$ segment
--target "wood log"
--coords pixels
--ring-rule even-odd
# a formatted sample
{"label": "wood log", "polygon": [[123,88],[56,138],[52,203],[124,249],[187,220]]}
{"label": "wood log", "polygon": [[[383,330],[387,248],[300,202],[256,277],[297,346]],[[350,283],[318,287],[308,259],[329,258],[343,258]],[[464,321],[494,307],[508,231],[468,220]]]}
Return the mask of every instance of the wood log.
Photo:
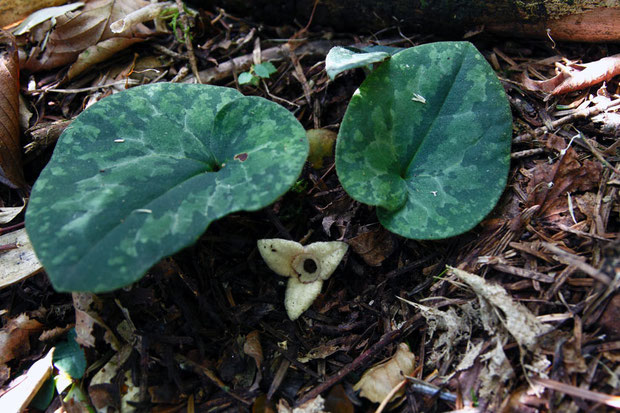
{"label": "wood log", "polygon": [[[545,38],[549,36],[556,41],[620,42],[620,0],[494,0],[490,1],[482,0],[319,0],[312,23],[315,28],[331,28],[337,31],[368,33],[395,26],[424,33],[450,32],[458,35],[484,27],[484,31],[506,35]],[[206,9],[210,6],[220,7],[233,14],[249,16],[253,19],[277,26],[297,23],[303,25],[308,22],[315,0],[193,0],[192,5]]]}

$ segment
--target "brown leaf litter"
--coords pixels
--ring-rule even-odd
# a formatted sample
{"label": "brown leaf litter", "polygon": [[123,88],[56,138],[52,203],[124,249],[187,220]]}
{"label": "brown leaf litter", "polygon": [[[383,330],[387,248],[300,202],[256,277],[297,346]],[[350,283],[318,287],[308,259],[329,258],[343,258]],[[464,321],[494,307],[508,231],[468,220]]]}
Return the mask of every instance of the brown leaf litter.
{"label": "brown leaf litter", "polygon": [[[0,384],[4,389],[36,360],[41,360],[73,324],[90,366],[86,378],[77,383],[97,408],[243,412],[274,412],[371,411],[378,406],[352,388],[363,376],[370,387],[385,389],[371,399],[378,403],[398,392],[400,404],[390,405],[396,411],[590,411],[617,404],[620,338],[616,320],[619,306],[620,232],[618,127],[612,122],[620,109],[616,46],[561,44],[568,65],[554,65],[563,59],[544,42],[495,40],[477,43],[501,77],[514,110],[513,156],[507,189],[493,212],[477,228],[461,236],[439,241],[412,241],[390,234],[378,225],[374,209],[351,200],[340,187],[330,150],[321,154],[322,162],[305,168],[295,189],[263,211],[233,214],[214,223],[195,245],[157,264],[144,279],[129,288],[103,295],[55,293],[43,274],[0,289],[0,312],[5,359],[0,365]],[[186,15],[193,41],[193,53],[187,47],[185,37],[162,30],[161,21],[122,20],[135,12],[148,14],[141,0],[94,0],[73,14],[58,18],[55,30],[45,22],[18,39],[18,48],[30,51],[28,68],[40,71],[22,72],[21,92],[35,115],[25,131],[17,133],[26,147],[26,184],[32,184],[63,128],[88,105],[117,90],[152,81],[194,81],[188,63],[193,55],[201,81],[240,88],[243,93],[267,97],[290,109],[306,127],[337,131],[349,98],[364,78],[357,70],[329,82],[322,63],[331,45],[364,42],[365,38],[305,30],[255,25],[215,8]],[[256,239],[281,237],[307,243],[337,239],[349,243],[353,250],[326,284],[314,304],[295,322],[288,320],[281,302],[284,286],[266,267],[256,250]],[[260,61],[272,61],[279,72],[256,87],[237,85],[235,76]],[[434,39],[410,32],[409,37],[379,38],[383,44],[405,47]],[[22,205],[10,189],[1,189],[0,207]],[[558,66],[561,74],[544,84],[522,79],[524,70],[542,80]],[[381,360],[396,360],[406,351],[405,363],[388,362],[381,367],[370,367]],[[82,66],[82,60],[95,49],[98,57]],[[45,50],[36,50],[49,35]],[[273,40],[294,37],[286,44]],[[109,50],[107,41],[120,43]]]}
{"label": "brown leaf litter", "polygon": [[19,120],[19,67],[18,52],[14,37],[2,31],[0,35],[3,50],[0,54],[0,183],[13,187],[23,188],[27,186],[23,173],[21,157],[21,146]]}

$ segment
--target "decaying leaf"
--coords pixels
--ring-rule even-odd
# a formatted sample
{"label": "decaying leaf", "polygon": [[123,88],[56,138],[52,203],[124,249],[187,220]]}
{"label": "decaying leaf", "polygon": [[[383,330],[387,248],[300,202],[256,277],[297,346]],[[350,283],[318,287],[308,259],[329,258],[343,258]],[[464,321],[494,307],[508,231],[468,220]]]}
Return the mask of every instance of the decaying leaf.
{"label": "decaying leaf", "polygon": [[[541,162],[527,172],[531,177],[527,189],[528,197],[527,206],[540,205],[541,207],[539,214],[543,216],[553,215],[568,210],[567,193],[584,192],[595,188],[600,179],[602,167],[599,162],[588,159],[580,160],[577,152],[572,148],[568,148],[558,162],[551,164],[547,162]],[[558,145],[565,150],[568,144],[561,138],[553,136],[549,138],[548,146],[552,146],[558,151]],[[567,223],[568,225],[572,225],[571,221]]]}
{"label": "decaying leaf", "polygon": [[353,404],[346,393],[343,386],[341,384],[337,384],[331,388],[326,398],[325,403],[325,410],[332,413],[354,413],[355,410]]}
{"label": "decaying leaf", "polygon": [[582,64],[572,64],[565,66],[559,63],[555,63],[559,72],[556,76],[550,79],[542,81],[534,81],[529,78],[526,73],[523,73],[522,80],[524,86],[528,89],[534,91],[540,91],[554,95],[562,94],[583,89],[601,82],[609,80],[620,73],[620,53],[612,56],[606,57],[594,62]]}
{"label": "decaying leaf", "polygon": [[482,355],[481,359],[485,364],[479,376],[480,380],[480,384],[479,397],[485,400],[490,400],[503,386],[505,382],[514,376],[514,371],[503,350],[503,347],[500,339],[495,337],[496,345],[488,352]]}
{"label": "decaying leaf", "polygon": [[394,251],[395,245],[393,235],[383,227],[378,227],[376,230],[364,232],[348,240],[348,242],[354,252],[360,255],[367,264],[373,266],[378,266]]}
{"label": "decaying leaf", "polygon": [[25,205],[18,207],[8,207],[0,208],[0,224],[6,224],[12,221],[15,217],[21,213],[21,212],[25,207]]}
{"label": "decaying leaf", "polygon": [[442,359],[450,357],[453,353],[454,347],[462,341],[469,339],[471,332],[471,326],[468,320],[458,315],[455,309],[451,307],[447,311],[443,311],[436,308],[424,306],[399,297],[398,298],[403,301],[419,310],[425,318],[427,323],[428,329],[427,333],[429,340],[432,339],[436,331],[441,331],[437,338],[433,340],[433,349],[428,355],[426,363],[431,366],[437,366]]}
{"label": "decaying leaf", "polygon": [[0,289],[25,279],[41,271],[42,267],[35,254],[25,229],[24,228],[1,235],[0,237],[0,245],[13,245],[16,247],[0,253]]}
{"label": "decaying leaf", "polygon": [[45,51],[40,51],[31,55],[25,63],[24,68],[32,71],[47,70],[72,63],[80,56],[80,64],[70,70],[71,76],[75,76],[90,65],[100,62],[112,54],[121,50],[134,43],[142,40],[152,33],[146,26],[139,24],[118,34],[112,32],[110,25],[114,22],[143,7],[147,6],[148,2],[141,0],[96,0],[88,3],[81,11],[69,13],[57,18],[57,25],[51,33]]}
{"label": "decaying leaf", "polygon": [[82,73],[96,64],[104,62],[112,57],[119,52],[138,42],[144,41],[143,39],[137,38],[130,38],[118,37],[107,39],[89,47],[81,53],[79,55],[75,63],[71,65],[67,74],[67,78],[71,79]]}
{"label": "decaying leaf", "polygon": [[[118,408],[121,396],[118,392],[118,387],[115,385],[119,370],[127,360],[133,351],[133,346],[130,344],[125,344],[119,350],[93,377],[89,386],[89,393],[93,399],[96,408],[100,411],[107,411],[107,407]],[[130,393],[136,386],[121,386],[125,391],[125,395]],[[128,378],[127,382],[131,382],[131,378]]]}
{"label": "decaying leaf", "polygon": [[278,413],[327,413],[324,409],[324,405],[325,401],[321,396],[317,396],[317,397],[299,406],[300,407],[291,408],[288,403],[284,399],[280,399],[277,408]]}
{"label": "decaying leaf", "polygon": [[52,360],[55,348],[52,348],[45,357],[37,361],[23,374],[14,380],[9,387],[0,397],[0,407],[2,411],[11,412],[20,412],[25,411],[29,404],[42,386],[50,376],[53,370],[52,364]]}
{"label": "decaying leaf", "polygon": [[0,332],[0,364],[3,364],[23,354],[28,354],[30,347],[29,337],[42,329],[42,324],[26,315],[22,314],[9,320]]}
{"label": "decaying leaf", "polygon": [[69,0],[4,0],[0,2],[0,27],[4,27],[17,22],[25,18],[37,10],[47,7],[60,5],[65,3]]}
{"label": "decaying leaf", "polygon": [[19,36],[28,32],[34,27],[42,23],[51,19],[54,19],[68,12],[84,6],[84,2],[76,2],[65,5],[54,7],[47,7],[36,11],[30,15],[14,29],[13,33],[15,36]]}
{"label": "decaying leaf", "polygon": [[94,294],[86,293],[72,293],[73,303],[75,311],[75,316],[76,320],[75,324],[76,338],[76,342],[84,347],[94,347],[95,343],[95,338],[93,334],[93,329],[98,317],[98,312],[101,306],[101,303]]}
{"label": "decaying leaf", "polygon": [[260,369],[264,358],[262,348],[259,337],[259,330],[254,330],[247,335],[244,343],[243,348],[244,353],[253,358],[255,362],[258,369]]}
{"label": "decaying leaf", "polygon": [[[355,384],[354,390],[360,391],[360,395],[376,403],[380,403],[385,399],[392,389],[396,386],[403,380],[405,375],[412,375],[415,367],[415,357],[406,343],[400,343],[396,352],[390,359],[374,366],[365,372],[359,382]],[[395,397],[399,395],[398,392]]]}
{"label": "decaying leaf", "polygon": [[520,346],[531,351],[536,348],[539,336],[549,331],[551,327],[542,323],[523,305],[513,300],[504,288],[499,285],[490,283],[478,276],[456,268],[448,267],[448,269],[462,281],[469,285],[479,298],[481,302],[483,300],[495,308],[500,310],[503,315],[501,321],[503,325]]}
{"label": "decaying leaf", "polygon": [[0,46],[4,46],[7,51],[0,53],[0,182],[14,188],[26,186],[22,168],[19,120],[19,62],[17,48],[14,37],[2,31],[0,35]]}

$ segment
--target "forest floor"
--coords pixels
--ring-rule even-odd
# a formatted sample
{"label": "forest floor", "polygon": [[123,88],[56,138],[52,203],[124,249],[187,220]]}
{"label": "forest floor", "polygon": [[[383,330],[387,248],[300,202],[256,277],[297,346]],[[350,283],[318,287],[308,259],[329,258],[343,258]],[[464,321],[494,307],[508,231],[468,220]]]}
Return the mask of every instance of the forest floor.
{"label": "forest floor", "polygon": [[[352,388],[372,365],[392,357],[402,342],[409,346],[403,357],[416,361],[405,377],[394,363],[383,366],[384,376],[375,376],[361,394],[401,386],[394,411],[500,411],[547,412],[604,411],[619,407],[620,370],[619,217],[619,77],[577,86],[559,96],[525,88],[523,72],[534,78],[553,78],[557,63],[593,62],[620,52],[618,45],[568,43],[495,37],[481,32],[469,39],[487,59],[505,87],[513,113],[513,143],[508,184],[497,206],[480,225],[462,235],[439,241],[410,240],[387,232],[379,223],[374,209],[350,199],[339,184],[331,155],[318,170],[307,164],[296,186],[274,204],[259,211],[234,213],[213,223],[196,244],[155,265],[141,281],[121,290],[99,295],[56,293],[43,271],[0,289],[0,386],[0,404],[13,392],[25,393],[22,374],[53,347],[67,342],[67,333],[74,328],[87,362],[82,378],[73,377],[61,397],[51,389],[28,411],[87,411],[90,406],[112,406],[141,411],[275,412],[310,402],[302,411],[374,411],[377,406]],[[404,47],[457,38],[389,29],[371,36],[286,27],[268,27],[227,14],[202,12],[190,17],[192,51],[187,48],[180,18],[175,32],[159,33],[151,22],[141,26],[139,39],[79,70],[51,37],[45,58],[22,60],[21,95],[31,115],[23,132],[25,182],[31,186],[50,157],[59,134],[86,106],[130,86],[152,82],[194,82],[197,73],[204,83],[226,86],[275,101],[290,110],[307,129],[323,128],[337,132],[351,96],[364,79],[365,71],[355,68],[330,81],[324,69],[325,56],[332,46],[377,44]],[[349,251],[312,306],[296,322],[288,319],[283,302],[285,283],[266,266],[256,248],[257,239],[282,238],[305,242],[340,240],[349,244]],[[278,71],[254,85],[238,85],[238,74],[269,60]],[[42,25],[17,38],[17,47],[26,55],[49,31]],[[20,207],[28,192],[0,187],[0,208]],[[24,214],[20,212],[0,229],[6,235],[23,226]],[[88,48],[88,36],[78,31],[71,34]],[[326,407],[318,407],[320,394]]]}

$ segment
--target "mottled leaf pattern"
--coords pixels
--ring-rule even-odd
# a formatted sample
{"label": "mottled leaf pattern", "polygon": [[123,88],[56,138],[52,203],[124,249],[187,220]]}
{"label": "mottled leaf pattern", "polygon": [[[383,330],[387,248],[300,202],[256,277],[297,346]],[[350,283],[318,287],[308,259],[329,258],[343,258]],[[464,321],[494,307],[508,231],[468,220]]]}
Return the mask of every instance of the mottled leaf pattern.
{"label": "mottled leaf pattern", "polygon": [[155,84],[135,88],[113,95],[90,107],[77,117],[61,137],[51,160],[35,184],[26,216],[26,226],[33,245],[55,288],[62,291],[107,291],[127,285],[138,279],[158,260],[194,242],[212,221],[234,211],[259,209],[271,203],[292,185],[300,173],[308,152],[304,129],[286,109],[259,97],[245,97],[233,89],[203,85],[171,84]]}
{"label": "mottled leaf pattern", "polygon": [[396,54],[370,74],[353,96],[342,123],[336,146],[336,169],[344,189],[356,200],[377,207],[378,218],[386,228],[405,237],[419,239],[437,239],[457,235],[473,227],[492,209],[502,192],[506,182],[509,165],[512,120],[509,106],[502,87],[494,73],[482,55],[469,42],[441,42],[414,47]]}

